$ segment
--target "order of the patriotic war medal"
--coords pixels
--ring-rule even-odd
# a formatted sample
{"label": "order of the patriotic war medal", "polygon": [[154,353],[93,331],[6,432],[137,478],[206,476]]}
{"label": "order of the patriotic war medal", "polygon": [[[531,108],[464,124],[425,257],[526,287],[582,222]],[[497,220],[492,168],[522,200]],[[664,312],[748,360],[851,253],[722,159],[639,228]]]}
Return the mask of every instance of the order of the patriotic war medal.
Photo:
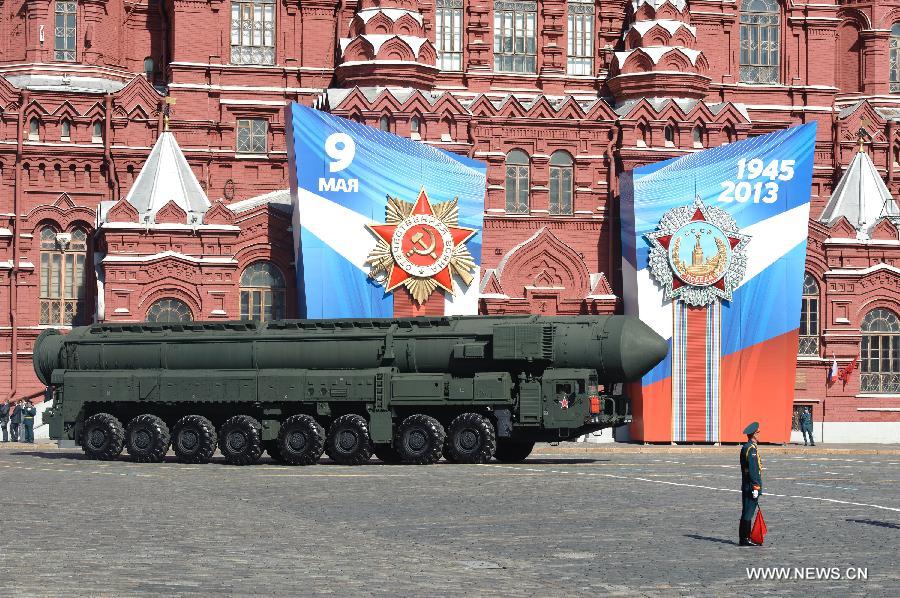
{"label": "order of the patriotic war medal", "polygon": [[417,303],[423,304],[438,286],[453,294],[452,277],[456,274],[466,286],[472,282],[475,262],[465,244],[478,230],[458,226],[458,199],[432,204],[424,188],[414,204],[389,196],[386,208],[385,224],[366,225],[377,239],[377,244],[366,259],[370,269],[369,277],[385,285],[385,291],[390,292],[404,285]]}
{"label": "order of the patriotic war medal", "polygon": [[750,237],[740,233],[736,222],[725,210],[712,206],[705,206],[698,196],[692,205],[678,207],[666,212],[660,221],[657,230],[646,235],[650,243],[649,266],[652,276],[663,287],[667,299],[679,299],[689,305],[699,307],[707,305],[717,300],[731,300],[733,291],[740,283],[746,270],[746,258],[745,249]]}

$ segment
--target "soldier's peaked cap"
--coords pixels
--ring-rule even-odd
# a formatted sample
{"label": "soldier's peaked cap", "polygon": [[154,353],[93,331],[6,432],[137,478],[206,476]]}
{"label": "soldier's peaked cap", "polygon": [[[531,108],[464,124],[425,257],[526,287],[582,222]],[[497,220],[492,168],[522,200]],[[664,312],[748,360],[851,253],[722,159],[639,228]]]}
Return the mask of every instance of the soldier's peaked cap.
{"label": "soldier's peaked cap", "polygon": [[759,423],[757,422],[753,422],[747,426],[744,430],[743,433],[746,435],[750,435],[756,432],[759,428]]}

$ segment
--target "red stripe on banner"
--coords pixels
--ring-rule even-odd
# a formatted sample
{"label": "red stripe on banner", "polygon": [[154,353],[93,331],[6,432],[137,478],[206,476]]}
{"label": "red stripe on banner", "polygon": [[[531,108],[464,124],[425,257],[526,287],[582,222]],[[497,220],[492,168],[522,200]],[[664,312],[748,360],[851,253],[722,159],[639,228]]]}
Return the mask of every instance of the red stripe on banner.
{"label": "red stripe on banner", "polygon": [[626,392],[632,403],[633,420],[629,428],[629,439],[646,442],[672,442],[672,378],[668,377],[642,388],[639,382],[626,384]]}
{"label": "red stripe on banner", "polygon": [[685,375],[686,397],[686,442],[706,442],[707,389],[707,308],[687,307],[687,315]]}
{"label": "red stripe on banner", "polygon": [[747,438],[741,433],[745,426],[754,421],[760,422],[760,441],[768,443],[784,443],[789,441],[796,372],[796,355],[798,343],[798,331],[794,330],[723,357],[721,363],[721,388],[720,437],[722,442],[740,442]]}

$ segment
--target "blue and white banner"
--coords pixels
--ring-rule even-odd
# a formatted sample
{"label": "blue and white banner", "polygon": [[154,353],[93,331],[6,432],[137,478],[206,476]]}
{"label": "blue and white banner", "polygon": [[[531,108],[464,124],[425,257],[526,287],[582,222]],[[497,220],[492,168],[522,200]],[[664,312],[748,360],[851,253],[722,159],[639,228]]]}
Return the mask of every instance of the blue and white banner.
{"label": "blue and white banner", "polygon": [[652,441],[736,441],[747,422],[760,421],[766,441],[785,442],[789,436],[809,218],[816,129],[815,122],[635,169],[621,177],[622,261],[626,313],[637,315],[670,342],[670,356],[645,376],[634,402],[635,412],[631,438]]}
{"label": "blue and white banner", "polygon": [[309,318],[394,317],[394,292],[406,290],[404,301],[413,296],[419,302],[444,301],[444,314],[477,314],[486,173],[486,164],[294,103],[289,108],[289,141],[294,218],[293,222],[300,316]]}

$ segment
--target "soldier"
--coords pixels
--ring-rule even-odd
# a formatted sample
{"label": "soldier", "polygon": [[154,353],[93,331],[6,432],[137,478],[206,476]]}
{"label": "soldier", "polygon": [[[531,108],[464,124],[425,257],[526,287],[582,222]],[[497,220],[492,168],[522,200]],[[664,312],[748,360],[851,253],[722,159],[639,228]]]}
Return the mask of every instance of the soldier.
{"label": "soldier", "polygon": [[800,426],[804,439],[804,445],[807,445],[807,437],[809,444],[815,446],[813,435],[813,421],[811,409],[810,407],[805,407],[800,416]]}
{"label": "soldier", "polygon": [[20,425],[22,421],[22,412],[21,403],[16,402],[12,411],[10,423],[10,427],[12,439],[13,442],[19,442],[19,437]]}
{"label": "soldier", "polygon": [[8,433],[8,427],[10,412],[9,414],[10,408],[9,404],[5,398],[1,404],[0,402],[0,428],[2,428],[2,442],[9,442]]}
{"label": "soldier", "polygon": [[29,398],[23,410],[23,428],[24,442],[29,443],[34,443],[34,435],[33,431],[34,427],[34,419],[37,412],[31,400]]}
{"label": "soldier", "polygon": [[748,441],[741,446],[740,459],[742,478],[741,490],[742,494],[742,511],[739,530],[739,546],[758,546],[749,539],[753,518],[757,508],[759,496],[762,492],[761,471],[761,465],[757,448],[759,426],[758,422],[753,422],[744,429],[743,433],[747,435]]}

